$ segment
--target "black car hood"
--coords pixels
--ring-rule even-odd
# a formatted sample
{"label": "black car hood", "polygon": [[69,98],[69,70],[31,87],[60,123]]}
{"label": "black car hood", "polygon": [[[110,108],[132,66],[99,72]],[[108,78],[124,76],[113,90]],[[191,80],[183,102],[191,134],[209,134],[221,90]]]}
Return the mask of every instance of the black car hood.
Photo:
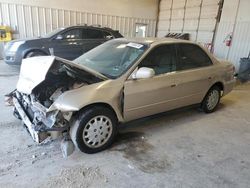
{"label": "black car hood", "polygon": [[18,39],[10,41],[9,43],[22,42],[30,42],[39,40],[43,39],[47,39],[45,38],[34,37],[32,38]]}

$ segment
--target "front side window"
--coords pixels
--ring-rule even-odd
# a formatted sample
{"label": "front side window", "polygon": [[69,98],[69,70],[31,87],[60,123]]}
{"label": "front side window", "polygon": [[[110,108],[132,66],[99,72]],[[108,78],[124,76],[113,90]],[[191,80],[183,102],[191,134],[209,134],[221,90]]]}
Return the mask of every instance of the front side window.
{"label": "front side window", "polygon": [[42,38],[49,38],[62,31],[63,30],[65,29],[63,28],[59,28],[57,29],[56,29],[42,36]]}
{"label": "front side window", "polygon": [[175,46],[173,45],[163,45],[153,49],[143,60],[139,65],[139,67],[146,67],[154,69],[156,75],[163,74],[170,72],[176,71],[176,55]]}
{"label": "front side window", "polygon": [[64,40],[65,39],[81,39],[82,38],[82,34],[81,29],[71,29],[73,30],[66,31],[66,32],[62,34]]}
{"label": "front side window", "polygon": [[178,66],[178,70],[185,70],[202,67],[208,66],[212,64],[211,60],[208,56],[199,46],[191,44],[177,44],[177,51],[179,63]]}
{"label": "front side window", "polygon": [[93,49],[74,60],[75,63],[85,66],[94,70],[110,78],[116,78],[120,76],[130,68],[142,55],[148,47],[147,45],[136,43],[131,42],[124,40],[111,40]]}

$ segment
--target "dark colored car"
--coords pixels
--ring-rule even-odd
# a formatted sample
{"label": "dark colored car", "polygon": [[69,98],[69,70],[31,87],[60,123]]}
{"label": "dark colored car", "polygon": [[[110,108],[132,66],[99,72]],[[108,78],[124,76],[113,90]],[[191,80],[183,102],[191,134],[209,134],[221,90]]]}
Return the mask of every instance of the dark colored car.
{"label": "dark colored car", "polygon": [[14,65],[20,65],[23,58],[38,56],[48,55],[52,54],[65,59],[72,60],[78,57],[84,53],[101,44],[111,39],[115,38],[119,38],[124,37],[117,31],[113,30],[109,28],[105,28],[90,26],[72,26],[65,28],[60,28],[45,35],[41,37],[29,39],[15,40],[10,42],[6,44],[4,52],[4,60],[7,64]]}

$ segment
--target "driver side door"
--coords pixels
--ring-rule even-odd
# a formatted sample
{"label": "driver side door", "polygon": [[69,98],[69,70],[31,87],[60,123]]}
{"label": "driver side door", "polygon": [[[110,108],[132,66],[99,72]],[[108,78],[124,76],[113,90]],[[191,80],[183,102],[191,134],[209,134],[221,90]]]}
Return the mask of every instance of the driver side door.
{"label": "driver side door", "polygon": [[141,79],[136,80],[134,79],[129,79],[125,82],[124,89],[124,117],[126,121],[135,119],[151,115],[166,111],[172,109],[176,107],[176,102],[175,100],[178,96],[178,90],[175,83],[176,77],[176,66],[177,62],[175,46],[170,44],[166,44],[154,48],[142,61],[137,68],[144,67],[153,68],[155,72],[155,76],[151,78]]}

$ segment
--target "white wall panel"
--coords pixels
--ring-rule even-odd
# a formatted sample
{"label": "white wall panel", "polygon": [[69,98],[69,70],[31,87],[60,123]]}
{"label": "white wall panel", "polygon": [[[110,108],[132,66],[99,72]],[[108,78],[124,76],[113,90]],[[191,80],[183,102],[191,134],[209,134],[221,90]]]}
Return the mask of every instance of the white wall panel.
{"label": "white wall panel", "polygon": [[155,19],[151,19],[131,17],[127,17],[116,15],[108,15],[95,13],[76,11],[64,9],[59,9],[42,7],[25,5],[5,3],[0,3],[0,24],[9,25],[14,32],[14,38],[20,38],[37,36],[42,35],[51,31],[59,27],[83,24],[92,25],[99,25],[105,27],[109,27],[113,29],[119,30],[123,35],[127,37],[131,37],[135,36],[135,23],[142,23],[147,25],[147,36],[151,37],[155,35],[155,29],[156,21]]}
{"label": "white wall panel", "polygon": [[198,19],[199,15],[200,9],[199,7],[188,7],[187,9],[186,7],[185,18],[186,19],[194,19],[194,18]]}
{"label": "white wall panel", "polygon": [[237,22],[235,26],[235,31],[233,37],[232,44],[230,47],[226,46],[224,40],[227,35],[228,34],[232,31],[234,26],[233,22],[221,22],[219,25],[218,31],[216,37],[214,53],[218,58],[230,60],[236,67],[237,70],[239,68],[239,64],[240,58],[245,57],[247,57],[250,51],[250,22],[245,21],[243,22]]}
{"label": "white wall panel", "polygon": [[[218,29],[216,35],[214,53],[216,56],[222,59],[226,59],[232,62],[236,67],[237,70],[239,67],[240,58],[247,57],[250,51],[250,11],[249,13],[250,1],[248,0],[228,0],[224,2],[221,20],[219,24]],[[230,47],[226,46],[224,41],[226,36],[232,32],[232,42]]]}
{"label": "white wall panel", "polygon": [[211,5],[205,6],[203,3],[201,14],[201,18],[206,18],[215,19],[217,15],[218,11],[218,4]]}
{"label": "white wall panel", "polygon": [[185,5],[185,1],[187,0],[174,0],[173,3],[173,9],[179,9],[177,8],[182,9],[183,9]]}
{"label": "white wall panel", "polygon": [[106,15],[114,15],[128,17],[154,19],[156,19],[157,13],[157,6],[158,8],[157,0],[134,0],[136,1],[128,0],[71,0],[73,1],[67,0],[0,0],[1,3],[20,4],[38,7],[43,7],[55,9],[71,10],[81,12],[87,12]]}
{"label": "white wall panel", "polygon": [[182,30],[183,26],[183,20],[179,19],[180,20],[174,20],[174,24],[172,21],[171,26],[170,32],[178,32]]}
{"label": "white wall panel", "polygon": [[169,28],[169,24],[170,24],[169,20],[162,20],[158,22],[158,30],[160,31],[164,31],[166,34],[166,32]]}
{"label": "white wall panel", "polygon": [[212,39],[214,33],[213,32],[203,31],[199,31],[197,34],[197,41],[201,43],[206,45],[207,44],[211,43]]}
{"label": "white wall panel", "polygon": [[219,3],[219,0],[203,0],[203,5],[215,5]]}
{"label": "white wall panel", "polygon": [[170,18],[171,11],[169,10],[163,9],[163,10],[159,12],[159,17],[163,18],[160,20],[169,20]]}
{"label": "white wall panel", "polygon": [[[183,19],[184,17],[184,9],[173,9],[172,12],[172,20],[179,19]],[[173,22],[174,24],[174,21]]]}
{"label": "white wall panel", "polygon": [[189,19],[191,20],[185,20],[184,27],[184,32],[189,33],[193,32],[191,31],[196,31],[198,24],[198,19],[194,20],[193,20]]}
{"label": "white wall panel", "polygon": [[200,0],[187,0],[187,7],[196,7],[200,6],[201,2]]}
{"label": "white wall panel", "polygon": [[236,25],[234,37],[234,39],[232,42],[232,44],[230,52],[228,56],[228,59],[235,63],[236,67],[238,67],[240,58],[245,57],[247,57],[250,52],[250,22],[238,22]]}
{"label": "white wall panel", "polygon": [[215,25],[216,23],[216,19],[200,19],[199,28],[200,31],[209,31],[213,32],[214,30]]}
{"label": "white wall panel", "polygon": [[164,1],[160,1],[160,11],[168,9],[172,8],[171,7],[172,0],[166,0]]}

